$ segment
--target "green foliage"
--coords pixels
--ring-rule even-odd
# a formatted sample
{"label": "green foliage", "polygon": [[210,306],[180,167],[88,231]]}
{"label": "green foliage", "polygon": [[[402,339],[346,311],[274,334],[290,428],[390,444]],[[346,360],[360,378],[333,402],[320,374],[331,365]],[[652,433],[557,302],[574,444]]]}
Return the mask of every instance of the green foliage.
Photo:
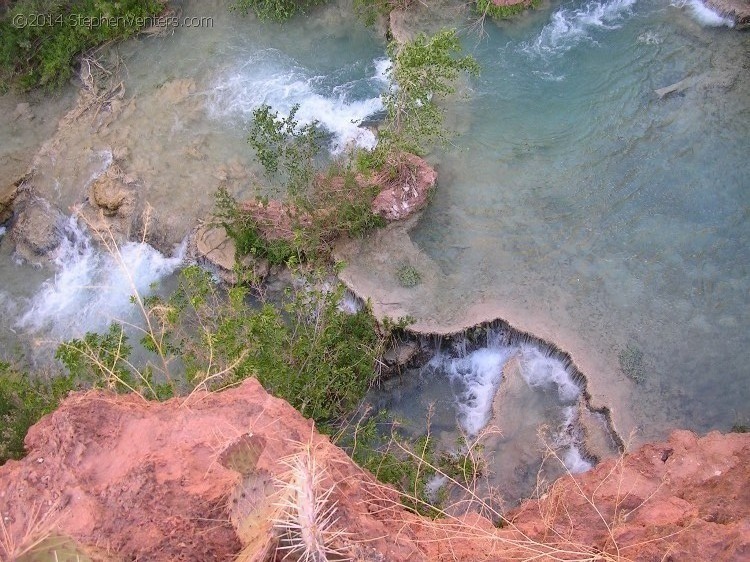
{"label": "green foliage", "polygon": [[386,124],[380,131],[380,142],[387,152],[405,151],[421,154],[429,144],[446,140],[447,132],[443,126],[443,111],[435,102],[434,96],[446,96],[455,92],[455,83],[461,72],[478,75],[479,65],[471,55],[461,56],[461,45],[455,30],[443,30],[430,37],[422,33],[412,41],[401,45],[394,42],[389,47],[389,54],[393,62],[391,77],[398,86],[383,97],[388,116]]}
{"label": "green foliage", "polygon": [[50,379],[34,377],[14,367],[9,363],[0,361],[0,465],[11,459],[18,459],[24,456],[24,439],[29,428],[44,415],[53,411],[61,400],[74,388],[74,379],[72,375],[60,376]]}
{"label": "green foliage", "polygon": [[353,7],[355,12],[366,25],[370,26],[375,24],[379,16],[387,16],[395,6],[395,2],[392,0],[353,0]]}
{"label": "green foliage", "polygon": [[646,377],[646,373],[643,359],[644,355],[640,348],[631,344],[627,344],[625,348],[620,351],[618,355],[619,364],[623,372],[636,383],[640,383],[644,381]]}
{"label": "green foliage", "polygon": [[287,117],[279,116],[279,112],[273,112],[269,105],[262,105],[253,112],[253,121],[248,140],[269,177],[277,179],[285,190],[292,195],[303,193],[310,187],[315,171],[313,161],[320,149],[321,135],[315,122],[302,126],[294,119],[300,105],[294,105]]}
{"label": "green foliage", "polygon": [[[143,365],[140,369],[136,369],[129,360],[132,348],[121,324],[112,323],[105,335],[89,331],[83,338],[71,340],[60,345],[57,350],[55,356],[67,369],[74,379],[94,388],[106,388],[120,393],[127,392],[135,392],[147,398],[162,400],[172,397],[174,393],[174,388],[170,381],[157,383],[154,378],[154,368],[149,364]],[[157,350],[155,334],[147,334],[142,343],[145,348],[152,352]]]}
{"label": "green foliage", "polygon": [[481,447],[475,447],[471,453],[464,438],[459,442],[457,451],[438,451],[429,433],[418,437],[409,437],[399,430],[397,421],[388,421],[387,412],[382,411],[362,421],[338,443],[347,451],[355,462],[373,473],[379,481],[392,486],[403,493],[401,499],[403,505],[416,513],[432,517],[440,516],[442,503],[447,492],[444,488],[437,492],[429,489],[430,480],[443,475],[460,486],[471,488],[481,473],[481,468],[475,455],[480,452]]}
{"label": "green foliage", "polygon": [[232,197],[224,186],[220,186],[215,195],[215,207],[214,216],[228,234],[235,241],[237,256],[251,255],[257,258],[267,259],[271,265],[279,265],[288,263],[294,257],[301,258],[304,253],[303,248],[285,240],[270,240],[262,236],[261,227],[250,214],[240,210],[236,200]]}
{"label": "green foliage", "polygon": [[387,221],[372,212],[372,201],[380,188],[355,171],[352,166],[334,162],[324,174],[318,174],[313,186],[298,194],[289,194],[285,203],[294,236],[290,239],[272,239],[263,235],[265,225],[259,224],[250,211],[243,211],[223,186],[217,191],[214,216],[236,243],[238,257],[248,255],[268,259],[271,264],[282,264],[293,265],[308,261],[323,261],[329,256],[330,242],[343,234],[360,237],[375,228],[384,227]]}
{"label": "green foliage", "polygon": [[107,2],[99,0],[19,0],[0,18],[0,88],[7,89],[12,83],[25,90],[37,87],[56,88],[70,78],[75,57],[86,50],[106,42],[131,36],[146,23],[148,17],[159,14],[165,6],[157,0],[121,0],[117,2]]}
{"label": "green foliage", "polygon": [[496,4],[491,0],[476,0],[475,5],[475,11],[481,15],[488,15],[496,19],[507,19],[523,12],[529,8],[536,8],[541,2],[541,0],[533,0],[529,3],[523,2],[517,4],[505,5],[500,5]]}
{"label": "green foliage", "polygon": [[[325,426],[333,423],[353,408],[361,399],[375,377],[377,361],[385,341],[380,335],[375,320],[368,309],[350,315],[338,309],[344,287],[323,291],[323,273],[310,273],[303,287],[288,292],[280,308],[267,303],[252,308],[247,302],[247,289],[238,285],[225,293],[213,283],[208,273],[194,265],[182,271],[177,289],[167,300],[152,296],[147,302],[152,316],[152,331],[158,335],[158,347],[169,352],[168,362],[178,356],[190,388],[200,387],[217,390],[255,376],[269,392],[284,399],[306,416]],[[88,346],[99,345],[95,352],[79,353],[80,341],[66,343],[65,350],[73,349],[76,362],[65,362],[78,374],[87,375],[95,381],[107,380],[113,370],[118,373],[117,382],[125,376],[117,366],[117,353],[113,350],[116,332],[107,335],[87,334]],[[107,369],[99,369],[100,357],[107,361]]]}
{"label": "green foliage", "polygon": [[386,220],[372,212],[372,201],[382,188],[359,173],[351,163],[343,164],[334,162],[329,168],[325,177],[321,178],[313,195],[307,205],[319,211],[316,218],[323,238],[332,239],[344,234],[356,237],[362,237],[372,230],[386,225]]}
{"label": "green foliage", "polygon": [[251,9],[260,20],[281,22],[287,20],[298,14],[303,14],[312,7],[318,5],[325,3],[325,0],[237,0],[229,9],[240,12],[242,15],[246,15]]}
{"label": "green foliage", "polygon": [[409,264],[401,264],[396,271],[396,276],[401,286],[407,288],[411,288],[416,286],[421,283],[421,275],[415,267]]}
{"label": "green foliage", "polygon": [[[340,444],[358,465],[370,471],[379,481],[392,486],[402,492],[401,500],[403,505],[414,512],[422,515],[436,517],[439,513],[437,505],[433,506],[434,499],[429,497],[427,485],[430,479],[436,475],[435,467],[437,466],[433,443],[428,435],[413,439],[398,434],[393,425],[385,422],[386,412],[381,412],[356,427],[356,435],[347,438]],[[390,438],[383,440],[377,426],[387,424],[391,431]]]}

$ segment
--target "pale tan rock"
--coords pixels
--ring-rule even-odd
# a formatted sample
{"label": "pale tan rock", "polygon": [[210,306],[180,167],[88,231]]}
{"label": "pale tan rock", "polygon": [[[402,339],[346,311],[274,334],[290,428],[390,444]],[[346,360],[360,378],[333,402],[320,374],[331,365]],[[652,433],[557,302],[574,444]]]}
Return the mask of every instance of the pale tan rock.
{"label": "pale tan rock", "polygon": [[204,225],[198,229],[195,236],[195,240],[197,255],[212,264],[225,270],[230,271],[234,268],[236,256],[236,247],[234,242],[223,227]]}

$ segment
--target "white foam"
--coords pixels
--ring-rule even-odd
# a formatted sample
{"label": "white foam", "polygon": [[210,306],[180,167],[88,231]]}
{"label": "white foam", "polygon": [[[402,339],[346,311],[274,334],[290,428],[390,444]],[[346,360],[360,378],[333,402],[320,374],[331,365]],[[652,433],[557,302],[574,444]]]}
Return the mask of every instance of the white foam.
{"label": "white foam", "polygon": [[678,8],[685,8],[698,23],[705,27],[720,27],[725,26],[731,28],[736,24],[732,18],[724,17],[707,6],[700,0],[672,0],[671,5]]}
{"label": "white foam", "polygon": [[544,27],[537,38],[532,43],[526,42],[521,45],[521,50],[540,56],[565,52],[583,41],[596,42],[590,32],[597,30],[611,30],[619,27],[625,15],[629,13],[636,0],[612,0],[608,2],[589,2],[584,7],[577,9],[562,8],[554,12],[551,17],[551,21]]}
{"label": "white foam", "polygon": [[435,356],[431,362],[432,366],[440,369],[447,373],[454,388],[457,406],[459,424],[471,436],[477,435],[486,425],[490,419],[493,399],[502,378],[502,368],[514,351],[510,348],[481,348],[463,357],[455,358],[440,354]]}
{"label": "white foam", "polygon": [[[361,80],[339,85],[326,94],[319,85],[326,77],[313,75],[276,50],[265,50],[241,67],[222,76],[209,96],[208,111],[212,117],[223,120],[240,118],[246,123],[251,120],[253,111],[263,104],[286,116],[294,105],[300,105],[295,119],[302,125],[316,121],[334,136],[330,149],[334,154],[339,153],[352,144],[371,150],[376,144],[376,137],[372,130],[360,126],[362,122],[383,109],[380,94],[387,80],[387,59],[376,59],[374,75]],[[356,97],[351,92],[364,84],[371,97]]]}
{"label": "white foam", "polygon": [[6,227],[2,226],[0,226],[0,238],[2,238],[5,234],[7,231]]}
{"label": "white foam", "polygon": [[121,246],[118,254],[113,256],[102,252],[92,241],[88,233],[72,216],[65,226],[64,237],[54,260],[57,271],[53,278],[45,282],[37,293],[32,297],[28,307],[18,322],[18,327],[34,333],[44,331],[54,336],[67,338],[78,337],[89,331],[102,331],[114,320],[127,318],[135,311],[130,297],[136,293],[142,295],[149,294],[153,285],[172,273],[182,264],[184,255],[184,243],[175,253],[174,257],[166,257],[149,245],[142,243],[129,242]]}
{"label": "white foam", "polygon": [[392,60],[389,58],[382,58],[374,60],[375,66],[375,74],[374,79],[385,85],[390,84],[391,80],[390,74],[393,64]]}
{"label": "white foam", "polygon": [[348,314],[355,314],[362,310],[364,307],[362,300],[357,297],[354,293],[347,289],[344,293],[338,305],[339,310]]}
{"label": "white foam", "polygon": [[562,455],[563,462],[567,470],[572,474],[578,474],[586,471],[592,468],[594,466],[583,457],[579,448],[574,445],[570,445],[565,450]]}
{"label": "white foam", "polygon": [[549,388],[553,386],[557,388],[559,399],[563,402],[570,402],[576,400],[580,393],[580,389],[561,362],[557,359],[546,355],[537,348],[526,344],[521,349],[521,373],[527,384],[533,387]]}

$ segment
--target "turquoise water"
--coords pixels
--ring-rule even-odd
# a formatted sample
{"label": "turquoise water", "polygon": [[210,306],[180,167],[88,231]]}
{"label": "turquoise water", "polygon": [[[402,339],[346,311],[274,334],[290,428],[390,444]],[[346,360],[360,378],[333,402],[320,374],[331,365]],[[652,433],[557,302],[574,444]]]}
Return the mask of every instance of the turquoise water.
{"label": "turquoise water", "polygon": [[[437,155],[440,188],[411,235],[412,242],[439,266],[436,299],[418,298],[415,303],[434,302],[428,314],[458,317],[475,301],[489,301],[511,305],[518,319],[528,317],[566,333],[614,366],[620,384],[632,388],[629,398],[635,424],[645,436],[659,436],[674,426],[704,430],[727,427],[750,416],[750,278],[747,273],[750,262],[750,184],[745,170],[750,149],[750,36],[724,27],[702,27],[686,10],[657,1],[566,2],[515,27],[486,26],[487,35],[474,49],[484,70],[459,113],[470,120],[451,148]],[[635,385],[617,370],[619,353],[628,346],[642,350],[645,381]],[[653,91],[688,77],[687,89],[661,99]]]}

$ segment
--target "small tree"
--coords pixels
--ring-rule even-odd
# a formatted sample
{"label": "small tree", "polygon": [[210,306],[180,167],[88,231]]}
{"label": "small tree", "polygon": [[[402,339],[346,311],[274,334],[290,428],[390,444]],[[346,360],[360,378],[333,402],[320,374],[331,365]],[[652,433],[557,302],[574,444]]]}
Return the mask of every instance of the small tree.
{"label": "small tree", "polygon": [[455,83],[462,71],[476,76],[479,72],[479,65],[471,55],[461,56],[461,45],[455,30],[443,30],[430,37],[422,33],[412,41],[399,45],[394,42],[389,47],[389,54],[394,63],[389,73],[396,85],[383,97],[388,116],[387,124],[381,131],[381,141],[388,150],[405,151],[421,154],[430,143],[446,140],[447,132],[443,126],[443,110],[435,103],[434,96],[445,96],[455,92]]}
{"label": "small tree", "polygon": [[253,148],[269,179],[276,179],[289,194],[294,196],[304,193],[310,187],[315,174],[314,158],[319,152],[321,135],[315,122],[301,126],[295,117],[299,109],[299,105],[294,106],[287,117],[281,117],[267,105],[262,105],[253,112],[253,123],[247,140]]}

